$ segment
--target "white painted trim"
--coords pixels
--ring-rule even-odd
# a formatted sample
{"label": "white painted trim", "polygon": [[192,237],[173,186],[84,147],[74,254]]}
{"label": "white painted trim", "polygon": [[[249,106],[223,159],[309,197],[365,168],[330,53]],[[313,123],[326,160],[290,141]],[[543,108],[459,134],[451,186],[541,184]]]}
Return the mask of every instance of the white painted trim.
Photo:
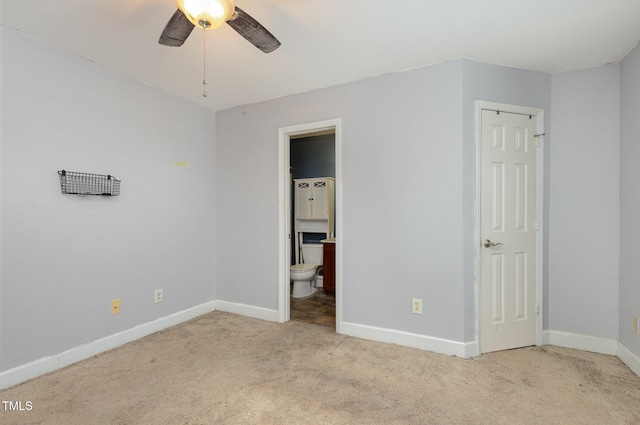
{"label": "white painted trim", "polygon": [[342,268],[343,260],[342,256],[344,239],[342,216],[342,140],[341,119],[334,119],[278,128],[278,173],[279,179],[278,197],[279,213],[278,224],[279,228],[278,233],[278,317],[277,321],[285,322],[290,320],[290,269],[287,265],[291,256],[289,235],[291,231],[290,226],[291,220],[290,215],[291,195],[289,185],[290,153],[290,137],[295,136],[320,133],[332,130],[335,134],[335,155],[336,179],[335,183],[336,207],[335,225],[337,238],[336,243],[336,333],[342,333]]}
{"label": "white painted trim", "polygon": [[76,347],[56,355],[39,359],[13,368],[0,373],[0,389],[5,389],[47,373],[60,369],[80,361],[131,342],[207,313],[215,311],[217,304],[214,300],[206,303],[142,324],[130,329],[111,335],[88,344]]}
{"label": "white painted trim", "polygon": [[625,346],[622,343],[618,342],[618,355],[617,353],[618,358],[630,368],[636,375],[640,376],[640,357],[639,357],[633,353]]}
{"label": "white painted trim", "polygon": [[343,246],[345,239],[345,234],[343,226],[343,179],[342,156],[343,149],[342,146],[342,128],[340,119],[335,119],[334,123],[335,137],[334,135],[335,151],[335,167],[336,173],[335,194],[336,200],[335,204],[336,212],[335,222],[336,234],[336,256],[335,260],[336,264],[335,290],[336,298],[336,332],[340,335],[343,331],[343,257]]}
{"label": "white painted trim", "polygon": [[291,227],[291,221],[289,205],[291,205],[290,174],[290,145],[289,141],[290,137],[285,127],[278,130],[278,249],[278,322],[283,323],[290,320],[290,310],[289,289],[285,283],[290,281],[290,268],[286,266],[290,262],[291,254],[291,238],[294,237]]}
{"label": "white painted trim", "polygon": [[618,355],[618,341],[614,339],[610,339],[568,332],[548,330],[543,338],[548,345],[552,345],[609,355]]}
{"label": "white painted trim", "polygon": [[474,111],[475,126],[474,135],[474,139],[476,150],[476,166],[474,210],[474,288],[475,324],[475,331],[476,351],[475,356],[481,355],[480,348],[480,291],[481,263],[481,238],[480,207],[479,203],[481,191],[481,146],[482,142],[481,135],[481,114],[483,102],[476,100]]}
{"label": "white painted trim", "polygon": [[218,311],[227,312],[272,322],[280,322],[280,316],[278,310],[273,310],[245,304],[223,301],[216,301],[216,308]]}
{"label": "white painted trim", "polygon": [[544,161],[546,145],[546,139],[543,134],[545,133],[544,110],[540,109],[537,122],[537,128],[538,140],[540,144],[538,151],[537,172],[537,217],[539,228],[537,239],[538,252],[537,253],[537,306],[538,310],[537,325],[537,345],[541,346],[543,343],[544,316],[545,312],[544,297],[544,246],[545,241],[544,236],[544,232],[546,223],[544,219],[544,197],[545,199]]}
{"label": "white painted trim", "polygon": [[344,322],[342,328],[343,334],[359,338],[386,343],[394,344],[442,354],[463,358],[473,357],[477,351],[476,342],[464,343],[402,331]]}
{"label": "white painted trim", "polygon": [[[475,254],[474,258],[475,264],[474,277],[475,319],[476,326],[475,337],[477,352],[473,355],[480,355],[480,300],[481,254],[480,198],[481,190],[481,148],[482,144],[481,135],[481,110],[497,110],[512,113],[536,116],[537,134],[544,134],[544,109],[476,100],[474,113],[475,119],[476,173],[476,191],[474,207],[474,234]],[[543,329],[544,307],[543,279],[544,273],[544,231],[545,227],[544,216],[544,152],[545,146],[544,137],[539,137],[540,145],[538,150],[537,165],[537,218],[539,222],[539,230],[537,236],[537,259],[536,302],[539,309],[536,324],[536,345],[543,345],[544,338]]]}

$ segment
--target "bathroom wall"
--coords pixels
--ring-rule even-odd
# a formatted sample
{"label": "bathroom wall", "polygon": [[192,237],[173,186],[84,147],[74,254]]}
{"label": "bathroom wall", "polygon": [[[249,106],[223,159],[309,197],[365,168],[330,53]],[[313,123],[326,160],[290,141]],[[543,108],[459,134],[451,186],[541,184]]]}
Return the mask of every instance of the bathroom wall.
{"label": "bathroom wall", "polygon": [[291,172],[293,179],[299,178],[320,177],[335,177],[335,134],[327,134],[323,135],[306,137],[292,139],[290,145],[290,154]]}
{"label": "bathroom wall", "polygon": [[[211,111],[112,72],[95,63],[41,43],[2,26],[2,159],[0,177],[2,254],[0,276],[0,372],[82,346],[215,299],[215,179],[214,118]],[[120,197],[61,195],[57,171],[62,169],[113,175],[122,180]],[[111,299],[121,298],[121,314],[111,316]],[[153,304],[154,289],[164,289],[164,302]]]}

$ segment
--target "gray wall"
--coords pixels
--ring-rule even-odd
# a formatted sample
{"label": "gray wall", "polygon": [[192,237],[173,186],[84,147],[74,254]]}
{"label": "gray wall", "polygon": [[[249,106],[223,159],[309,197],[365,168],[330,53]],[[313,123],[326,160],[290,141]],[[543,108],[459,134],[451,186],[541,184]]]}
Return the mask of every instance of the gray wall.
{"label": "gray wall", "polygon": [[[4,209],[3,194],[4,191],[2,182],[3,178],[2,174],[4,159],[3,147],[4,143],[4,103],[3,99],[4,85],[4,47],[0,51],[0,372],[4,369],[2,365],[3,342],[2,338],[4,326],[2,311],[3,301],[3,284],[2,280],[3,270],[2,260],[3,258],[2,251],[4,243],[3,242],[3,213]],[[0,46],[4,46],[4,34],[5,30],[0,27]],[[0,7],[0,21],[2,20],[3,14],[3,7]]]}
{"label": "gray wall", "polygon": [[620,205],[620,223],[621,227],[620,246],[619,337],[621,342],[636,355],[640,357],[640,337],[632,332],[632,318],[640,316],[640,165],[640,49],[636,47],[621,65],[621,145],[620,152],[621,162],[620,185],[621,200]]}
{"label": "gray wall", "polygon": [[[277,310],[278,268],[277,244],[278,192],[277,131],[280,127],[335,118],[342,118],[343,164],[343,229],[338,229],[343,245],[343,318],[345,322],[370,325],[462,341],[464,313],[462,241],[463,237],[462,170],[462,61],[453,61],[404,73],[394,74],[217,112],[218,252],[217,292],[220,300]],[[411,314],[411,297],[424,299],[424,316]],[[245,235],[244,244],[237,243],[237,235]],[[242,265],[251,261],[251,269]]]}
{"label": "gray wall", "polygon": [[[3,107],[1,188],[2,196],[2,239],[0,319],[0,371],[50,356],[215,299],[215,160],[213,115],[210,111],[107,70],[97,64],[27,38],[2,27],[2,101]],[[108,198],[61,195],[57,172],[62,169],[113,175],[122,180],[121,196]],[[110,301],[121,297],[122,313],[110,316]],[[153,305],[153,290],[163,288],[165,302]],[[188,162],[188,167],[175,166],[176,161]]]}
{"label": "gray wall", "polygon": [[619,145],[620,141],[620,65],[609,66],[552,75],[552,97],[553,111],[552,120],[550,213],[549,268],[549,329],[611,339],[618,338],[618,302],[620,227]]}

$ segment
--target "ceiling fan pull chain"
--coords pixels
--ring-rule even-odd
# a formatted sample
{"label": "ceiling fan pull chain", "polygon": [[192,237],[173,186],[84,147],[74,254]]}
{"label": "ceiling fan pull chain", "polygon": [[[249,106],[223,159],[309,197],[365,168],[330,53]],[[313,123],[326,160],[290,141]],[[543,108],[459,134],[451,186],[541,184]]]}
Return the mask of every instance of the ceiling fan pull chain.
{"label": "ceiling fan pull chain", "polygon": [[203,27],[203,97],[207,97],[208,96],[206,88],[206,83],[207,85],[206,78],[206,29],[207,28]]}

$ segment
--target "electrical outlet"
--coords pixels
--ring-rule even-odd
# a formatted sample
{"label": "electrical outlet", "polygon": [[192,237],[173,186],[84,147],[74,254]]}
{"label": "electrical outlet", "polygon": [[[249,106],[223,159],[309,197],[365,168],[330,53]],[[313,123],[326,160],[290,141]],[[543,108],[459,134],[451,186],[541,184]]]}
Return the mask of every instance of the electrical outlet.
{"label": "electrical outlet", "polygon": [[111,314],[114,315],[120,313],[121,309],[121,303],[119,298],[111,301]]}
{"label": "electrical outlet", "polygon": [[640,334],[640,319],[637,317],[633,317],[633,325],[632,323],[633,332],[636,334]]}
{"label": "electrical outlet", "polygon": [[414,299],[416,298],[412,299],[412,313],[417,314],[423,314],[422,303],[422,299]]}
{"label": "electrical outlet", "polygon": [[163,301],[163,289],[158,289],[154,291],[154,303],[159,303]]}

